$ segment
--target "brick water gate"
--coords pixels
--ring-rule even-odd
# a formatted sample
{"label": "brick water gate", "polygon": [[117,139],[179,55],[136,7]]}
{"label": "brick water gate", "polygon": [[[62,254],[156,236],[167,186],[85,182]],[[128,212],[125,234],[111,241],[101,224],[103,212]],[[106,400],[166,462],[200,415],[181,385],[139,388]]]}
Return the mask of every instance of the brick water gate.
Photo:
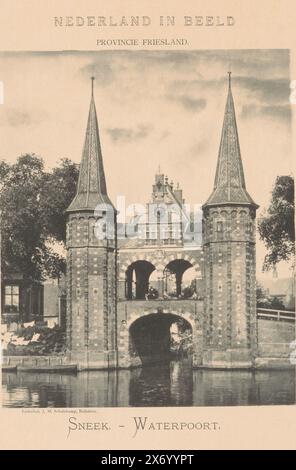
{"label": "brick water gate", "polygon": [[[69,355],[82,368],[106,368],[129,367],[165,358],[169,350],[172,325],[181,325],[190,338],[193,367],[253,368],[258,352],[258,322],[256,316],[256,265],[255,242],[257,206],[246,190],[231,85],[231,78],[229,73],[228,92],[213,191],[197,216],[185,213],[182,189],[171,181],[159,170],[155,177],[151,198],[146,207],[144,220],[136,215],[126,224],[117,224],[117,213],[108,197],[93,90],[93,81],[90,107],[76,196],[68,208],[67,241],[67,336]],[[191,181],[198,185],[198,175],[191,175]],[[132,171],[129,184],[133,184]]]}

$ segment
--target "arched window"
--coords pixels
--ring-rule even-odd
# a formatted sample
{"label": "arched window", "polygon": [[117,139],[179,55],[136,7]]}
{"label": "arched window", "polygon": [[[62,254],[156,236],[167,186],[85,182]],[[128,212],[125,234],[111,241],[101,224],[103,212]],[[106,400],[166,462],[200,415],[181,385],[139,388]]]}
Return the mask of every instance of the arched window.
{"label": "arched window", "polygon": [[221,221],[217,221],[217,232],[223,232],[223,222]]}
{"label": "arched window", "polygon": [[223,221],[219,220],[216,223],[216,228],[217,236],[218,240],[219,240],[223,239],[223,235],[224,227]]}
{"label": "arched window", "polygon": [[137,299],[145,299],[150,290],[155,290],[155,286],[150,286],[150,277],[155,268],[153,264],[145,260],[140,260],[133,263],[127,268],[126,275],[126,298],[130,300]]}
{"label": "arched window", "polygon": [[196,293],[196,272],[189,261],[182,259],[172,260],[164,269],[164,288],[165,296],[172,298],[192,298]]}

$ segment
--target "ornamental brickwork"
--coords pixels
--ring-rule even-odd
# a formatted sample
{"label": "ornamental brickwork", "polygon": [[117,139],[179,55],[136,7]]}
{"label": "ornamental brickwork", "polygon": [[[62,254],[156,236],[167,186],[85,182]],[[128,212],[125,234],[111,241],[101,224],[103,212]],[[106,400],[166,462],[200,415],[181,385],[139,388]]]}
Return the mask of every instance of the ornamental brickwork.
{"label": "ornamental brickwork", "polygon": [[[252,367],[257,353],[255,251],[256,213],[257,206],[246,190],[231,87],[230,76],[214,189],[202,209],[202,221],[193,228],[200,231],[200,238],[184,236],[184,224],[190,228],[192,220],[183,211],[183,191],[159,171],[156,176],[151,199],[146,208],[149,215],[145,222],[136,225],[137,237],[117,237],[116,213],[107,193],[97,117],[93,93],[93,79],[90,109],[76,195],[68,209],[67,240],[67,339],[69,354],[83,368],[104,368],[129,367],[161,359],[165,347],[168,347],[171,328],[180,328],[190,339],[193,367]],[[111,228],[112,237],[97,238],[96,227],[104,218],[108,207],[112,209]],[[163,223],[162,211],[170,208],[168,219]],[[156,216],[151,215],[150,204],[156,205]],[[183,217],[175,219],[179,212]]]}

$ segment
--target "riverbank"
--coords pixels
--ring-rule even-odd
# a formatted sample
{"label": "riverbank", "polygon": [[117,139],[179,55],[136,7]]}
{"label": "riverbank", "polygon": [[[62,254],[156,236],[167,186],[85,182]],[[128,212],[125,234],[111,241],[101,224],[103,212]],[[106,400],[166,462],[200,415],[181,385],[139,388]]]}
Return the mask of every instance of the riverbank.
{"label": "riverbank", "polygon": [[39,372],[54,372],[65,373],[70,372],[75,373],[78,369],[78,364],[73,364],[68,356],[54,356],[51,355],[47,356],[6,356],[2,357],[2,364],[1,364],[3,372],[27,372],[25,371],[32,372],[34,371]]}
{"label": "riverbank", "polygon": [[[82,365],[72,360],[70,355],[60,356],[47,355],[49,356],[3,356],[1,366],[3,372],[35,372],[42,372],[75,373],[84,370],[107,370],[99,363],[97,364],[93,363],[89,364],[85,361]],[[292,364],[288,357],[281,358],[279,357],[259,357],[255,359],[255,363],[253,367],[245,368],[245,370],[278,370],[295,369],[295,365]],[[216,363],[215,367],[205,367],[201,366],[195,369],[235,370]]]}

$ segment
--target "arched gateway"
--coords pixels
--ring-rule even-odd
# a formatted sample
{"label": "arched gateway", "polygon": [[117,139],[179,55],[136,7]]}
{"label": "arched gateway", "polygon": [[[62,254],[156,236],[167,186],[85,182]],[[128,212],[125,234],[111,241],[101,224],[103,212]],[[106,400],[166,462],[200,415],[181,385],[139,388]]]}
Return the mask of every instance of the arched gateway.
{"label": "arched gateway", "polygon": [[[191,354],[193,367],[253,367],[257,349],[255,294],[255,219],[257,206],[246,191],[231,86],[231,80],[229,75],[228,94],[215,180],[214,190],[200,212],[188,214],[185,208],[182,190],[159,171],[155,178],[151,199],[147,206],[145,221],[132,219],[133,237],[126,236],[129,232],[124,225],[117,225],[116,214],[107,192],[92,83],[92,95],[76,196],[68,209],[67,242],[67,332],[69,355],[82,368],[106,368],[129,367],[167,360],[174,354]],[[197,184],[198,175],[192,175],[193,184]]]}
{"label": "arched gateway", "polygon": [[198,315],[194,308],[191,312],[189,304],[186,312],[181,309],[171,310],[158,308],[151,306],[144,311],[141,305],[128,315],[127,321],[123,320],[120,324],[118,349],[119,353],[119,367],[134,367],[140,365],[144,365],[167,362],[173,358],[188,357],[192,362],[193,367],[201,365],[202,357],[202,336],[201,311]]}

